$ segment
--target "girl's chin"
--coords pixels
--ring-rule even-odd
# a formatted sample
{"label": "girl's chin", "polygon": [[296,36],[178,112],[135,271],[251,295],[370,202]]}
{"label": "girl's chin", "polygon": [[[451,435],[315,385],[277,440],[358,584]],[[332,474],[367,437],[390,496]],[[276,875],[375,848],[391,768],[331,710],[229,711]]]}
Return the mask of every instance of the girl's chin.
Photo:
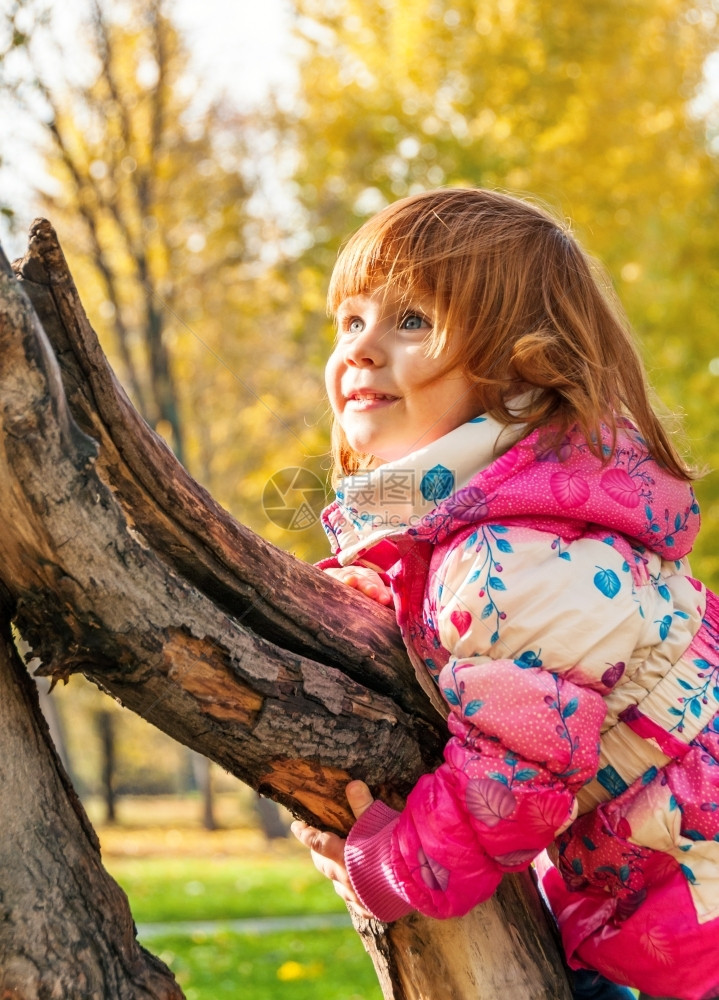
{"label": "girl's chin", "polygon": [[371,468],[375,468],[387,463],[401,459],[406,452],[395,449],[388,449],[383,447],[380,443],[369,440],[364,440],[354,439],[348,437],[348,442],[350,446],[355,452],[359,454],[372,456]]}
{"label": "girl's chin", "polygon": [[388,463],[397,462],[404,458],[410,452],[409,448],[402,450],[389,450],[374,448],[370,444],[363,448],[353,446],[354,450],[360,454],[369,455],[373,457],[369,468],[377,468]]}
{"label": "girl's chin", "polygon": [[343,428],[345,437],[350,447],[358,454],[374,456],[377,465],[398,461],[418,447],[413,445],[413,440],[406,442],[391,437],[381,433],[368,433],[369,428],[354,428],[350,425]]}

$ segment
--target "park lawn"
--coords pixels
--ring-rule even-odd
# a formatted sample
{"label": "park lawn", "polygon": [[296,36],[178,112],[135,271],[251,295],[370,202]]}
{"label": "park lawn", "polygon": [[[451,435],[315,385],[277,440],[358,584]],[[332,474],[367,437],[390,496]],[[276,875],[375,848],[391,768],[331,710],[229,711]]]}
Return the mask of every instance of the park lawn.
{"label": "park lawn", "polygon": [[245,1000],[380,1000],[381,994],[372,965],[353,928],[305,932],[286,932],[263,935],[237,934],[226,930],[215,934],[169,935],[154,938],[146,943],[173,971],[188,1000],[218,1000],[241,997]]}
{"label": "park lawn", "polygon": [[[205,838],[207,854],[162,854],[162,838],[152,838],[154,849],[143,857],[123,854],[117,848],[122,841],[131,841],[132,834],[114,833],[109,851],[103,851],[106,868],[127,893],[141,942],[171,968],[188,1000],[219,1000],[239,997],[248,1000],[382,1000],[373,966],[352,926],[288,930],[265,933],[237,933],[221,924],[234,919],[346,914],[346,908],[327,881],[314,869],[305,850],[290,842],[277,844],[272,850],[248,842],[242,856],[211,853],[218,845],[218,838]],[[182,933],[165,927],[143,933],[145,925],[183,921]],[[201,927],[187,929],[187,922],[219,921],[217,931]]]}
{"label": "park lawn", "polygon": [[218,920],[346,912],[345,906],[333,890],[330,883],[313,868],[307,853],[251,856],[244,859],[233,857],[153,857],[145,858],[105,857],[105,863],[110,873],[127,893],[136,923]]}
{"label": "park lawn", "polygon": [[[240,996],[245,1000],[380,1000],[382,996],[372,964],[352,927],[241,934],[220,926],[215,933],[199,927],[190,933],[154,933],[144,940],[140,925],[140,941],[171,968],[188,1000],[215,1000]],[[310,864],[306,855],[290,851],[282,853],[248,851],[248,857],[106,857],[107,869],[126,891],[136,923],[143,924],[255,918],[347,913],[344,905],[328,883]]]}

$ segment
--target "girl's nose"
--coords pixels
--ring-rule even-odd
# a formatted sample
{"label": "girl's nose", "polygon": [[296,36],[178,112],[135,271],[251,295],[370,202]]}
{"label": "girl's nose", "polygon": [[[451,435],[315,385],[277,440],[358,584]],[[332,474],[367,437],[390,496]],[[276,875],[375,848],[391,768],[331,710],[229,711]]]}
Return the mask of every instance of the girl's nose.
{"label": "girl's nose", "polygon": [[383,335],[378,324],[367,323],[364,330],[348,343],[345,352],[345,360],[348,365],[361,368],[382,366],[386,359],[386,353],[383,344]]}

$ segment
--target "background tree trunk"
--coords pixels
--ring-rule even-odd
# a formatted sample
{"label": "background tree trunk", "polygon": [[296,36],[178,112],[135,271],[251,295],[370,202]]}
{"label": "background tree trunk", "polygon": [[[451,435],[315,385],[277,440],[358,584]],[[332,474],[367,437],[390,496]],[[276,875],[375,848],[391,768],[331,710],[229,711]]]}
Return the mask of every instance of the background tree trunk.
{"label": "background tree trunk", "polygon": [[101,787],[105,808],[105,822],[109,824],[116,823],[116,746],[114,722],[114,718],[109,711],[101,711],[95,716],[101,751]]}
{"label": "background tree trunk", "polygon": [[[59,679],[79,670],[148,720],[309,821],[344,833],[351,823],[343,792],[348,779],[361,776],[390,805],[399,806],[419,775],[439,763],[444,727],[415,681],[391,613],[260,539],[238,524],[193,481],[164,444],[137,415],[114,378],[85,317],[52,228],[42,220],[32,227],[29,252],[18,266],[19,283],[6,266],[0,280],[0,442],[0,498],[7,525],[0,537],[0,571],[14,605],[16,626],[42,664],[40,672]],[[375,921],[359,921],[357,927],[372,956],[387,1000],[504,1000],[508,997],[568,999],[569,993],[552,934],[526,876],[506,878],[499,894],[462,920],[438,923],[415,915],[386,928]],[[31,296],[41,327],[19,286]],[[26,797],[14,800],[14,810],[22,810]]]}
{"label": "background tree trunk", "polygon": [[217,830],[217,823],[215,817],[211,762],[205,757],[191,750],[191,764],[195,783],[200,793],[202,820],[203,828],[209,831]]}
{"label": "background tree trunk", "polygon": [[255,809],[265,836],[268,840],[288,838],[289,830],[276,802],[262,795],[256,795]]}
{"label": "background tree trunk", "polygon": [[[64,769],[74,787],[78,788],[79,782],[73,768],[68,750],[63,723],[57,708],[56,702],[52,697],[50,689],[52,682],[46,678],[36,677],[39,705],[48,727],[52,742]],[[22,656],[22,651],[18,647],[18,651]]]}

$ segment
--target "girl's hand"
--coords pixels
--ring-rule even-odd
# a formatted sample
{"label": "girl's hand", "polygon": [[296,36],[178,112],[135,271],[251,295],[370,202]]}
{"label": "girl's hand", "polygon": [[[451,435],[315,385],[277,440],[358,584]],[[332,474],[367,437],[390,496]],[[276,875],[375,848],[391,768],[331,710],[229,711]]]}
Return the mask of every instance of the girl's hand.
{"label": "girl's hand", "polygon": [[[345,839],[331,833],[325,833],[298,820],[291,824],[292,832],[302,844],[310,849],[313,863],[320,873],[332,880],[335,892],[364,917],[373,917],[361,904],[352,887],[344,861],[344,851]],[[355,818],[359,818],[373,802],[373,798],[368,787],[364,782],[356,780],[349,783],[346,788],[346,796]]]}
{"label": "girl's hand", "polygon": [[353,587],[373,600],[385,606],[393,604],[391,589],[387,587],[378,573],[368,567],[356,566],[346,566],[348,567],[328,568],[323,571],[346,585]]}

